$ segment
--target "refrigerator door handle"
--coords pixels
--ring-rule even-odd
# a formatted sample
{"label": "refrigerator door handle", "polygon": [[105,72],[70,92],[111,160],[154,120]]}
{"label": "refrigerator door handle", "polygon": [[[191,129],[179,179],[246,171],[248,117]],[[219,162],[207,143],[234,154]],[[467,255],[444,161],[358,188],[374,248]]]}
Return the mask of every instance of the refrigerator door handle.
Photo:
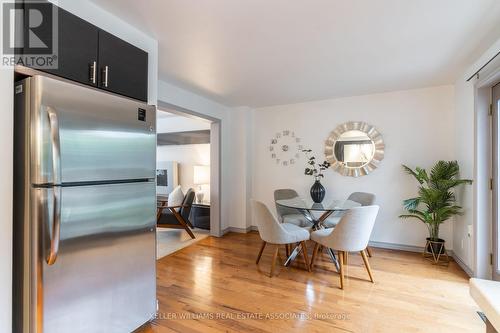
{"label": "refrigerator door handle", "polygon": [[53,108],[47,106],[47,112],[49,120],[50,134],[52,149],[52,161],[53,185],[61,185],[61,174],[60,159],[61,161],[60,152],[60,145],[59,124],[57,114]]}
{"label": "refrigerator door handle", "polygon": [[53,265],[56,260],[59,247],[60,236],[61,202],[61,186],[56,186],[61,184],[60,150],[60,145],[59,126],[57,114],[53,108],[47,106],[47,112],[49,120],[51,144],[52,146],[52,162],[53,184],[56,185],[53,189],[53,220],[50,241],[50,251],[46,260],[48,265]]}
{"label": "refrigerator door handle", "polygon": [[62,189],[60,186],[52,187],[53,193],[53,210],[52,215],[53,217],[51,234],[50,239],[50,246],[49,253],[46,259],[47,265],[53,265],[56,261],[58,253],[59,248],[60,236],[61,212],[61,205]]}

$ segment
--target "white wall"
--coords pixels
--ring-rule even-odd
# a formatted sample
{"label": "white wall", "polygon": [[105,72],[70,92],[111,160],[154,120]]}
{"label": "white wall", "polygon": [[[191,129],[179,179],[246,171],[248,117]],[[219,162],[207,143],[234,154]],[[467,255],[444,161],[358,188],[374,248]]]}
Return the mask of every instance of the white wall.
{"label": "white wall", "polygon": [[[474,100],[473,85],[461,78],[455,85],[455,158],[460,163],[461,178],[474,179],[474,157],[475,153],[474,144],[474,123],[475,119],[474,114]],[[453,244],[454,254],[459,258],[470,268],[472,268],[472,234],[469,238],[468,229],[473,225],[473,186],[465,186],[457,191],[457,200],[464,210],[464,215],[455,217]]]}
{"label": "white wall", "polygon": [[[330,169],[326,171],[326,176],[323,182],[327,190],[326,200],[333,198],[346,198],[351,192],[358,191],[374,192],[377,196],[377,202],[381,207],[371,240],[381,242],[417,246],[423,246],[428,235],[427,227],[417,221],[402,221],[397,217],[402,211],[401,201],[416,194],[417,185],[415,180],[402,172],[401,164],[404,163],[412,167],[418,166],[429,168],[439,159],[450,160],[454,158],[454,94],[453,85],[429,88],[353,97],[255,109],[254,119],[253,182],[253,197],[273,207],[273,191],[278,188],[295,188],[302,196],[307,196],[313,179],[302,174],[306,161],[303,157],[294,165],[286,167],[278,165],[271,159],[268,147],[271,139],[275,133],[287,129],[294,131],[302,139],[304,146],[313,149],[319,159],[323,158],[324,141],[335,127],[343,122],[355,120],[364,121],[376,126],[383,136],[386,146],[384,159],[379,168],[369,175],[359,178],[344,177]],[[448,248],[452,247],[452,224],[450,220],[442,226],[441,237],[447,240]]]}
{"label": "white wall", "polygon": [[1,181],[0,186],[0,332],[11,332],[12,298],[12,197],[12,187],[13,143],[13,70],[0,69],[0,112],[2,119],[0,123],[0,161],[0,177]]}
{"label": "white wall", "polygon": [[[210,144],[193,144],[189,145],[177,145],[157,146],[157,162],[163,162],[174,161],[178,163],[178,179],[184,193],[190,188],[198,190],[198,185],[195,185],[193,180],[194,176],[194,166],[199,165],[210,165]],[[205,195],[204,200],[209,200],[209,193],[204,189],[206,194]]]}
{"label": "white wall", "polygon": [[231,209],[232,210],[230,227],[232,231],[244,232],[248,230],[250,226],[251,217],[250,200],[252,196],[252,153],[254,143],[252,139],[254,134],[253,129],[253,110],[247,107],[240,107],[231,109],[231,167],[230,182],[233,190],[231,200],[232,200]]}

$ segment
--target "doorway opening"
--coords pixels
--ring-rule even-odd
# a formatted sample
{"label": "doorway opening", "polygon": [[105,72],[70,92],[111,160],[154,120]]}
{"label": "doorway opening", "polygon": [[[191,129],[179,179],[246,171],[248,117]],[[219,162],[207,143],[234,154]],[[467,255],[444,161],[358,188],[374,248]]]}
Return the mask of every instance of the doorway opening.
{"label": "doorway opening", "polygon": [[475,150],[474,205],[473,244],[474,276],[478,278],[500,280],[499,226],[500,214],[500,114],[499,110],[500,86],[500,60],[489,65],[489,67],[478,81],[474,83],[475,131]]}
{"label": "doorway opening", "polygon": [[204,118],[163,105],[158,107],[157,114],[157,169],[156,173],[158,210],[157,219],[157,255],[158,259],[196,242],[210,235],[217,236],[220,229],[218,197],[219,152],[218,145],[219,126],[217,121]]}
{"label": "doorway opening", "polygon": [[494,280],[500,281],[500,248],[499,244],[500,240],[500,225],[499,221],[500,217],[500,182],[499,178],[500,174],[500,117],[499,113],[500,105],[500,81],[491,88],[491,106],[490,106],[492,118],[492,127],[493,141],[492,150],[493,170],[492,175],[493,203],[492,243],[491,263],[492,265],[492,276]]}

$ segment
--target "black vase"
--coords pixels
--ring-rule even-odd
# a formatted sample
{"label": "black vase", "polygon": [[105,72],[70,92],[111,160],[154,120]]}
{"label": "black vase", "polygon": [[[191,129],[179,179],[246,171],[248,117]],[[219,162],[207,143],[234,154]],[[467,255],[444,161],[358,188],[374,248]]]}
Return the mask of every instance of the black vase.
{"label": "black vase", "polygon": [[321,203],[325,197],[326,191],[322,184],[321,184],[319,180],[316,180],[314,184],[312,186],[310,190],[310,194],[312,199],[315,203]]}

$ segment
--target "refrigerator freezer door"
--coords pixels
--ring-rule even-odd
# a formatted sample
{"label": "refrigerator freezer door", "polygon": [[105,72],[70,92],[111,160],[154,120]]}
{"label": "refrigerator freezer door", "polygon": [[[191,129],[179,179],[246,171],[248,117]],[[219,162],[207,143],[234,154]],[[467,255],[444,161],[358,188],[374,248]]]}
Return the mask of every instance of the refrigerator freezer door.
{"label": "refrigerator freezer door", "polygon": [[30,107],[26,108],[30,112],[31,122],[30,130],[31,156],[31,184],[69,184],[83,182],[105,182],[136,179],[155,178],[156,137],[156,120],[155,107],[146,105],[140,102],[106,93],[90,88],[42,76],[34,76],[30,79]]}
{"label": "refrigerator freezer door", "polygon": [[153,317],[156,311],[155,230],[155,182],[128,183],[86,186],[63,187],[60,192],[61,207],[60,226],[60,238],[57,256],[52,265],[46,264],[52,238],[53,207],[54,188],[32,188],[32,195],[36,205],[37,227],[41,242],[37,247],[41,249],[35,270],[41,272],[43,287],[38,290],[41,307],[35,312],[43,314],[40,323],[44,333],[69,332],[76,333],[100,332],[105,333],[119,333],[132,331]]}

